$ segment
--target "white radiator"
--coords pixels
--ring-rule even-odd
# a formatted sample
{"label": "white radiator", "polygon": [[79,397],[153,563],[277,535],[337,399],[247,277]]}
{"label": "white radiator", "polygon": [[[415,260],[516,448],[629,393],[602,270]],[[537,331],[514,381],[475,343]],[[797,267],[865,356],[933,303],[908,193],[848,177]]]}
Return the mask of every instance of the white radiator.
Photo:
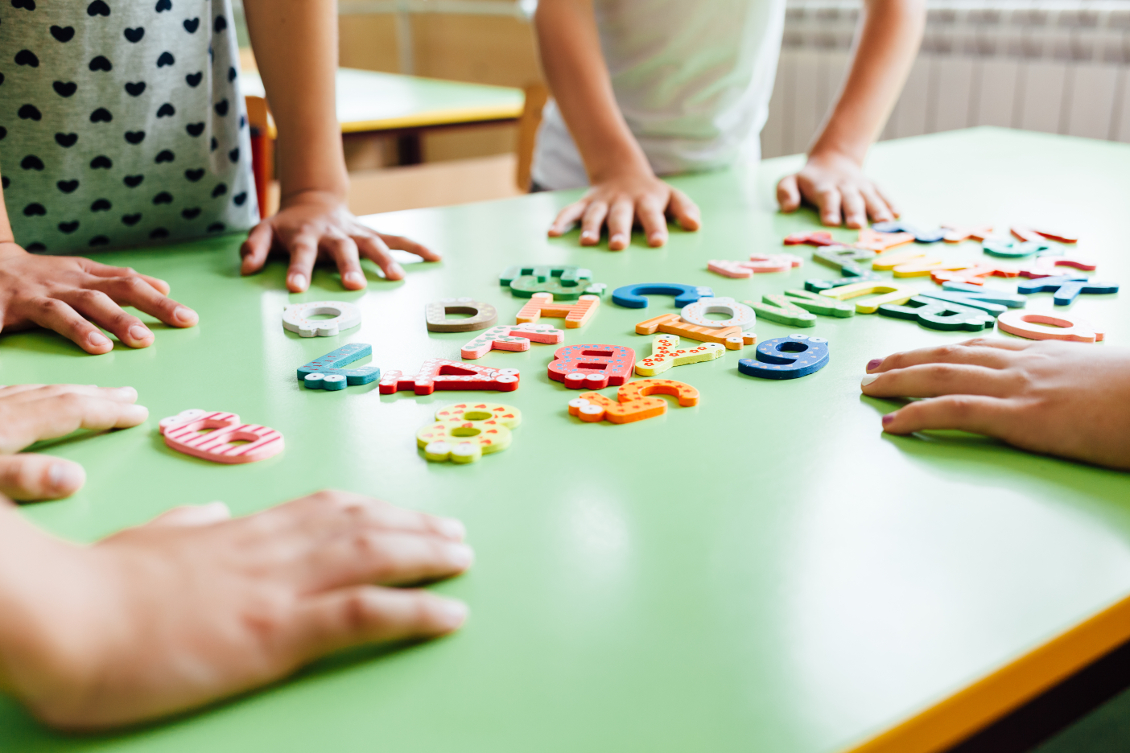
{"label": "white radiator", "polygon": [[[981,125],[993,125],[1130,143],[1130,0],[1058,2],[991,0],[980,2],[932,0],[923,45],[882,137],[896,138]],[[767,123],[761,135],[763,157],[805,152],[838,91],[847,68],[860,3],[823,0],[789,0],[784,42]]]}

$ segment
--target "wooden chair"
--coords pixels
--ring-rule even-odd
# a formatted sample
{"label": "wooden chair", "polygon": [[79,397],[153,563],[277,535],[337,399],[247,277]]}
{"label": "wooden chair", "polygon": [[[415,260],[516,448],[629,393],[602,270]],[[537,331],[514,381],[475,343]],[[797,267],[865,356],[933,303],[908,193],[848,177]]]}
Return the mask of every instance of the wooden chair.
{"label": "wooden chair", "polygon": [[517,149],[517,166],[516,177],[517,187],[524,192],[529,191],[531,183],[531,169],[538,128],[541,122],[543,110],[549,95],[547,87],[541,81],[524,86],[525,100],[523,111],[518,122]]}
{"label": "wooden chair", "polygon": [[252,166],[259,209],[261,219],[268,215],[268,189],[274,177],[274,140],[271,136],[272,126],[270,113],[265,99],[257,96],[247,96],[245,100],[252,147]]}

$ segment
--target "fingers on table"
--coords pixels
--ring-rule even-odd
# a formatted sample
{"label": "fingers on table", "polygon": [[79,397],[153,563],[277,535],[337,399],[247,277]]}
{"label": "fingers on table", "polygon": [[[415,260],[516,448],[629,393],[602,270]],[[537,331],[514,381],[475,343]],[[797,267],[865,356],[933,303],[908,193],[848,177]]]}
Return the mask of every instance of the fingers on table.
{"label": "fingers on table", "polygon": [[66,303],[56,298],[40,297],[28,301],[17,308],[17,312],[41,327],[55,331],[73,341],[85,351],[91,354],[102,354],[111,351],[114,344],[100,330]]}
{"label": "fingers on table", "polygon": [[856,229],[864,227],[867,223],[867,216],[866,205],[862,194],[856,186],[846,185],[840,188],[843,209],[844,221],[847,227]]}
{"label": "fingers on table", "polygon": [[288,244],[291,259],[287,275],[287,285],[290,292],[295,293],[303,292],[307,289],[312,278],[312,271],[318,255],[319,237],[313,230],[306,229],[297,233]]}
{"label": "fingers on table", "polygon": [[988,396],[962,394],[952,395],[914,402],[893,413],[883,416],[883,431],[896,434],[906,434],[926,430],[961,430],[1001,438],[1011,434],[1011,426],[1016,410],[1010,401]]}
{"label": "fingers on table", "polygon": [[274,529],[291,528],[303,531],[320,531],[329,536],[345,534],[360,530],[386,530],[432,534],[457,542],[462,541],[466,531],[459,521],[399,507],[380,500],[349,492],[326,490],[279,506],[261,514]]}
{"label": "fingers on table", "polygon": [[801,204],[801,196],[796,175],[789,175],[780,180],[777,186],[777,198],[779,206],[782,212],[790,213],[797,210]]}
{"label": "fingers on table", "polygon": [[144,527],[184,527],[205,526],[230,520],[231,516],[230,510],[224,502],[215,501],[206,504],[182,506],[171,509],[146,523]]}
{"label": "fingers on table", "polygon": [[80,489],[85,481],[85,472],[81,465],[71,461],[44,455],[28,454],[18,454],[0,457],[0,492],[15,500],[32,501],[63,498]]}
{"label": "fingers on table", "polygon": [[695,231],[701,227],[701,214],[697,205],[689,196],[677,189],[672,189],[668,208],[671,215],[684,230]]}
{"label": "fingers on table", "polygon": [[103,278],[91,286],[106,294],[118,304],[131,306],[158,319],[169,326],[184,328],[194,326],[198,321],[198,315],[187,307],[168,297],[139,276],[120,276]]}
{"label": "fingers on table", "polygon": [[892,210],[888,203],[876,188],[870,184],[866,184],[859,189],[866,206],[867,215],[875,222],[881,222],[890,221],[896,216]]}
{"label": "fingers on table", "polygon": [[1013,361],[1013,352],[1020,351],[1030,347],[1032,343],[1026,341],[985,338],[978,338],[960,343],[913,350],[893,354],[883,359],[875,359],[867,364],[867,371],[871,374],[885,372],[917,365],[933,363],[946,363],[969,364],[993,368],[1007,368]]}
{"label": "fingers on table", "polygon": [[934,397],[953,394],[1005,397],[1015,394],[1020,386],[1019,381],[1022,377],[1014,371],[960,363],[929,363],[916,365],[864,377],[862,387],[864,394],[873,397],[888,398],[901,397],[912,398]]}
{"label": "fingers on table", "polygon": [[372,583],[389,586],[403,586],[453,577],[467,570],[473,562],[473,551],[468,545],[431,534],[383,530],[361,527],[356,530],[338,535],[328,542],[310,549],[304,566],[308,569],[300,581],[311,592]]}
{"label": "fingers on table", "polygon": [[651,247],[659,247],[664,245],[668,238],[668,231],[665,208],[651,196],[645,196],[637,201],[636,213],[648,244]]}
{"label": "fingers on table", "polygon": [[609,208],[608,204],[601,200],[590,200],[581,217],[581,228],[580,241],[581,245],[592,246],[599,242],[601,234],[601,229],[608,214]]}
{"label": "fingers on table", "polygon": [[241,246],[240,253],[242,258],[241,267],[241,274],[246,275],[259,271],[264,265],[268,256],[273,243],[273,228],[269,221],[262,221],[252,229],[247,238]]}
{"label": "fingers on table", "polygon": [[361,645],[387,641],[436,637],[457,630],[467,618],[467,607],[460,602],[439,597],[424,591],[409,591],[370,586],[355,586],[305,598],[299,607],[292,626],[290,642],[294,664],[301,664],[339,650]]}
{"label": "fingers on table", "polygon": [[631,232],[635,211],[632,201],[625,197],[616,200],[610,209],[607,222],[609,231],[609,250],[622,250],[629,245]]}
{"label": "fingers on table", "polygon": [[171,289],[168,283],[161,279],[138,273],[134,269],[126,267],[113,267],[88,260],[84,260],[83,268],[90,274],[99,277],[109,278],[126,277],[137,277],[142,279],[162,295],[168,295]]}
{"label": "fingers on table", "polygon": [[823,224],[827,226],[839,226],[841,222],[841,193],[835,186],[824,186],[815,188],[813,202],[816,206]]}
{"label": "fingers on table", "polygon": [[353,239],[343,234],[339,236],[330,236],[323,238],[322,245],[335,263],[340,273],[343,287],[349,290],[357,290],[365,288],[367,283],[361,268],[358,245]]}
{"label": "fingers on table", "polygon": [[402,268],[392,257],[389,247],[380,236],[375,233],[357,237],[356,241],[361,255],[375,263],[382,271],[388,280],[398,280],[403,278],[404,272]]}
{"label": "fingers on table", "polygon": [[107,388],[92,385],[60,384],[43,385],[28,384],[0,387],[0,403],[7,404],[35,401],[67,394],[83,395],[123,403],[135,403],[138,396],[133,387]]}
{"label": "fingers on table", "polygon": [[100,327],[114,334],[122,343],[134,348],[146,347],[153,342],[154,336],[147,326],[137,317],[126,312],[108,295],[100,290],[81,288],[76,288],[58,294],[59,298],[76,312]]}
{"label": "fingers on table", "polygon": [[406,251],[422,258],[427,261],[442,261],[442,255],[422,244],[405,237],[395,235],[381,234],[377,234],[388,248]]}
{"label": "fingers on table", "polygon": [[568,231],[584,214],[588,204],[587,200],[583,199],[567,206],[561,210],[554,221],[550,226],[548,230],[548,236],[555,237],[562,235]]}

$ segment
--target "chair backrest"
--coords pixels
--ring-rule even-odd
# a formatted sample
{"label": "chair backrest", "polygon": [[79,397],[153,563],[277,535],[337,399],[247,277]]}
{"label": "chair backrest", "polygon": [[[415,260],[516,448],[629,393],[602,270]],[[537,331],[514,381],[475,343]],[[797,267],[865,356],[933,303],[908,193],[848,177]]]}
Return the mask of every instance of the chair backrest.
{"label": "chair backrest", "polygon": [[252,166],[260,215],[261,219],[267,215],[268,187],[274,177],[274,143],[271,120],[266,99],[248,94],[245,99],[252,149]]}
{"label": "chair backrest", "polygon": [[540,125],[543,109],[548,99],[549,93],[545,84],[539,81],[524,86],[525,100],[523,111],[518,122],[517,155],[517,167],[516,182],[519,189],[527,192],[530,187],[532,162],[538,129]]}

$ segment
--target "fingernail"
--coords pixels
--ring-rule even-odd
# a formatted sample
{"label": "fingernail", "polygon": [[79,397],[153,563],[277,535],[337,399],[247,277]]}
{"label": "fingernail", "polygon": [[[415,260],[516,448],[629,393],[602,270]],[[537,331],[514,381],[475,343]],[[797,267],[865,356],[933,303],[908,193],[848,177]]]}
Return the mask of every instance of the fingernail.
{"label": "fingernail", "polygon": [[882,363],[882,359],[873,359],[868,362],[866,369],[868,372],[878,367]]}
{"label": "fingernail", "polygon": [[193,323],[198,320],[196,313],[186,307],[180,306],[174,310],[173,316],[175,320],[183,324]]}
{"label": "fingernail", "polygon": [[661,233],[656,233],[649,236],[649,242],[654,245],[660,244],[664,241],[664,237]]}
{"label": "fingernail", "polygon": [[453,600],[444,599],[437,604],[437,609],[439,620],[447,630],[453,630],[459,628],[466,621],[468,614],[468,609],[465,603]]}
{"label": "fingernail", "polygon": [[137,393],[135,389],[131,387],[121,387],[115,389],[114,392],[116,396],[130,400],[137,400]]}
{"label": "fingernail", "polygon": [[291,287],[295,288],[300,292],[305,290],[307,286],[307,280],[304,274],[295,274],[290,277],[290,283]]}
{"label": "fingernail", "polygon": [[122,416],[123,422],[127,423],[132,426],[144,422],[148,417],[149,413],[146,407],[134,404],[123,407]]}
{"label": "fingernail", "polygon": [[146,327],[139,325],[134,325],[129,328],[128,333],[131,339],[136,341],[149,339],[153,335]]}
{"label": "fingernail", "polygon": [[362,273],[355,271],[350,271],[344,277],[344,281],[350,284],[357,285],[364,285],[365,279]]}
{"label": "fingernail", "polygon": [[472,563],[474,558],[473,550],[468,546],[464,544],[450,544],[447,548],[447,554],[452,565],[462,569],[469,567]]}
{"label": "fingernail", "polygon": [[610,240],[610,244],[627,244],[627,239],[626,235],[622,234],[614,234]]}
{"label": "fingernail", "polygon": [[435,525],[441,534],[450,539],[460,541],[464,539],[465,535],[465,527],[459,520],[448,518],[437,518]]}
{"label": "fingernail", "polygon": [[111,344],[110,340],[100,332],[93,332],[88,335],[88,343],[93,347],[101,348]]}
{"label": "fingernail", "polygon": [[585,241],[592,241],[596,239],[595,233],[587,232],[583,232],[581,235],[581,239]]}
{"label": "fingernail", "polygon": [[60,491],[76,489],[81,486],[84,480],[84,473],[80,466],[68,463],[53,463],[48,472],[48,479],[51,489]]}
{"label": "fingernail", "polygon": [[871,384],[879,378],[879,375],[865,375],[861,380],[861,388]]}
{"label": "fingernail", "polygon": [[893,423],[894,417],[894,413],[891,414],[887,414],[882,417],[882,425],[885,427],[889,426],[892,421]]}

